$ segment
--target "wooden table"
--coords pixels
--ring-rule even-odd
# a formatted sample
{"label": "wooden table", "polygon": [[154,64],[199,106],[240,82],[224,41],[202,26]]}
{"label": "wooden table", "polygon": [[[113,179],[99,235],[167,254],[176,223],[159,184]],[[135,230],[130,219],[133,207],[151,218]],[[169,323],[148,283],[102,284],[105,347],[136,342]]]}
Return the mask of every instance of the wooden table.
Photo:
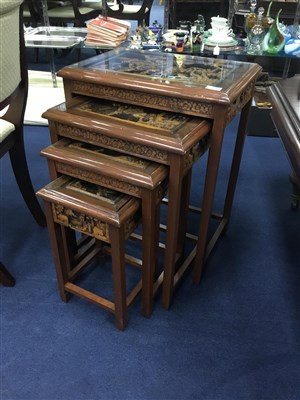
{"label": "wooden table", "polygon": [[[195,258],[193,278],[196,283],[200,282],[204,262],[219,237],[227,225],[229,220],[244,142],[246,125],[254,90],[255,81],[262,68],[256,64],[175,54],[143,52],[133,50],[118,49],[66,67],[59,71],[58,75],[63,78],[67,107],[72,107],[80,95],[117,101],[204,118],[212,123],[211,142],[207,164],[202,211],[197,244],[186,260],[179,266],[175,266],[179,231],[179,223],[181,207],[180,191],[178,185],[182,188],[181,176],[178,171],[183,169],[183,161],[176,157],[170,157],[169,196],[169,204],[166,241],[162,303],[165,308],[170,308],[174,287]],[[240,111],[241,115],[223,212],[219,217],[220,222],[217,229],[208,242],[208,232],[225,128]],[[140,141],[152,148],[162,148],[170,154],[176,154],[179,150],[175,147],[176,140],[170,142],[161,137],[154,143],[147,139],[147,135],[138,138],[134,130],[127,132],[127,143]],[[188,142],[184,143],[182,156],[190,146],[189,142],[196,143],[190,133]],[[142,149],[140,156],[148,157]],[[98,121],[91,121],[96,126]]]}
{"label": "wooden table", "polygon": [[293,187],[292,204],[292,208],[297,208],[300,200],[300,75],[297,75],[291,78],[282,80],[268,88],[267,93],[271,100],[272,106],[271,116],[280,138],[286,151],[289,160],[292,168],[291,180]]}

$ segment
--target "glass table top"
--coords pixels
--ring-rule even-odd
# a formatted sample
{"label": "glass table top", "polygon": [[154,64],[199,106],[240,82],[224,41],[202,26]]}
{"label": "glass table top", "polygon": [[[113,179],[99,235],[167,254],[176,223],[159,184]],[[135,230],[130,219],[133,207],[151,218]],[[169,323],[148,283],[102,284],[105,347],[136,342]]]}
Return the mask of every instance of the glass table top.
{"label": "glass table top", "polygon": [[196,56],[184,54],[179,54],[120,49],[116,49],[63,68],[61,76],[65,77],[69,70],[81,70],[83,74],[88,75],[95,74],[97,78],[121,80],[123,83],[130,80],[132,85],[141,85],[141,82],[151,83],[152,89],[155,89],[155,85],[161,88],[162,85],[171,85],[172,87],[199,88],[211,89],[217,91],[227,90],[241,80],[251,69],[256,68],[253,63]]}
{"label": "glass table top", "polygon": [[25,43],[27,47],[54,48],[60,48],[64,49],[69,48],[82,43],[85,39],[87,32],[86,28],[62,27],[54,27],[38,26],[40,27],[32,28],[30,27],[25,30],[24,39],[25,37]]}

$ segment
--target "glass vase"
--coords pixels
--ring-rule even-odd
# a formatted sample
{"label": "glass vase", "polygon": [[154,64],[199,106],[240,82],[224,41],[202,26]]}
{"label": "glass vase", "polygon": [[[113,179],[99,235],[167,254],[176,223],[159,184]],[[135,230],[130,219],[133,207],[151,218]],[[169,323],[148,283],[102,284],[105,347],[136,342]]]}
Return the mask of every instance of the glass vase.
{"label": "glass vase", "polygon": [[284,47],[285,41],[284,36],[281,31],[279,27],[279,16],[282,10],[280,9],[278,12],[276,17],[268,31],[265,36],[263,42],[263,50],[266,52],[270,54],[276,54],[281,51]]}

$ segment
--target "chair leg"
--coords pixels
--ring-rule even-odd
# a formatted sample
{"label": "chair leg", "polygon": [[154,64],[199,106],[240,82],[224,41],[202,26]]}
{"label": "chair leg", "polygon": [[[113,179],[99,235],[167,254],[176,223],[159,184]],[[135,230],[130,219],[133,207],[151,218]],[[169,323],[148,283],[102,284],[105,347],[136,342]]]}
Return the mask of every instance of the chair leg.
{"label": "chair leg", "polygon": [[46,226],[46,221],[45,216],[38,200],[35,193],[30,176],[27,163],[23,139],[23,135],[17,134],[19,138],[9,153],[10,155],[11,162],[15,177],[21,193],[28,208],[38,224],[41,226]]}
{"label": "chair leg", "polygon": [[8,271],[2,263],[0,261],[0,283],[4,285],[4,286],[8,286],[11,287],[15,285],[15,279]]}

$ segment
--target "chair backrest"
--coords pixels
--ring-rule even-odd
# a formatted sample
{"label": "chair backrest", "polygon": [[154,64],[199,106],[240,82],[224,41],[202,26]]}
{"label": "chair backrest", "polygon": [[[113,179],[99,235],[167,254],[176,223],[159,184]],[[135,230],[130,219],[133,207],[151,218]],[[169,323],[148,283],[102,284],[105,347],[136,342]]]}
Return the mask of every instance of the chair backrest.
{"label": "chair backrest", "polygon": [[28,25],[34,27],[38,26],[39,23],[41,23],[40,17],[35,3],[31,0],[24,0],[23,13],[23,21],[25,25]]}
{"label": "chair backrest", "polygon": [[138,24],[141,25],[145,22],[145,25],[149,25],[149,21],[151,9],[153,4],[153,0],[143,0],[141,4],[142,5],[123,4],[121,0],[117,0],[117,5],[111,6],[107,0],[102,0],[102,12],[103,16],[126,20],[133,20],[138,21]]}
{"label": "chair backrest", "polygon": [[[23,124],[28,92],[28,74],[25,56],[25,48],[23,22],[22,16],[23,12],[23,4],[22,0],[0,0],[0,36],[1,40],[0,51],[0,109],[1,115],[0,144],[0,158],[14,145],[16,131],[21,133]],[[11,135],[12,131],[15,135]]]}
{"label": "chair backrest", "polygon": [[[51,25],[58,25],[68,23],[72,23],[78,27],[86,27],[86,21],[97,17],[101,11],[101,2],[99,2],[99,7],[95,8],[89,5],[95,3],[84,2],[81,0],[69,0],[64,2],[60,6],[60,2],[52,0],[47,0],[47,16]],[[44,21],[43,11],[42,7],[39,7],[39,12],[41,20]]]}
{"label": "chair backrest", "polygon": [[20,83],[22,78],[20,58],[20,7],[22,3],[22,0],[0,0],[0,36],[1,40],[0,53],[0,100],[1,108],[8,104],[8,98],[17,88]]}

